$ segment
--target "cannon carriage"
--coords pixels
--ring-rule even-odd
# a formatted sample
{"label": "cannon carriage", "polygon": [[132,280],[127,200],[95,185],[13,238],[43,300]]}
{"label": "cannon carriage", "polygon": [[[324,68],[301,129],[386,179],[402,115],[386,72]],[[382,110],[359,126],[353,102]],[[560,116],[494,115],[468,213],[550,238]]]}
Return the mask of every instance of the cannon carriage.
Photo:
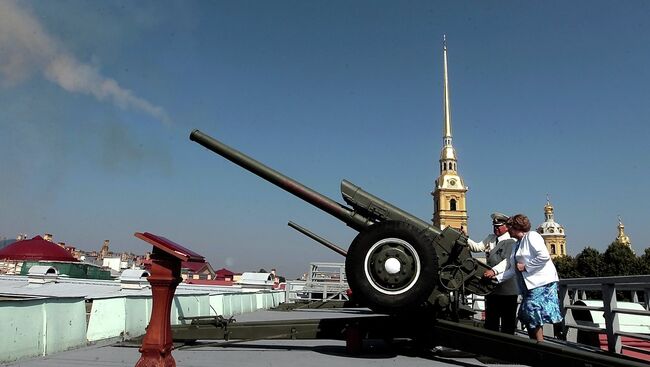
{"label": "cannon carriage", "polygon": [[458,300],[467,293],[486,294],[493,289],[494,283],[482,279],[482,273],[489,268],[472,257],[467,245],[467,237],[460,232],[450,227],[441,230],[395,206],[367,192],[347,180],[341,181],[341,192],[345,205],[321,194],[198,130],[194,130],[190,135],[190,139],[333,216],[359,232],[348,248],[345,263],[346,274],[353,296],[357,303],[378,312],[393,314],[422,310],[426,310],[438,314],[452,315],[457,313]]}

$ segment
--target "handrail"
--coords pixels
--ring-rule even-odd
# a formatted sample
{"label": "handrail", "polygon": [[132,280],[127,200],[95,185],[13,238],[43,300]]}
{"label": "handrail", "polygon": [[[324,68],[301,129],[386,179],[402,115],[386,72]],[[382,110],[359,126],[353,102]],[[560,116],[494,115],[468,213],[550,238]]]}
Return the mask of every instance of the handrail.
{"label": "handrail", "polygon": [[604,307],[592,306],[573,305],[569,305],[564,307],[566,308],[564,309],[579,310],[598,311],[604,311]]}
{"label": "handrail", "polygon": [[641,339],[646,341],[650,341],[650,335],[644,334],[632,333],[618,331],[617,335],[624,336]]}
{"label": "handrail", "polygon": [[646,316],[650,316],[650,311],[642,310],[636,310],[626,309],[616,308],[611,311],[614,312],[615,312],[634,315]]}
{"label": "handrail", "polygon": [[[637,348],[621,344],[623,336],[650,341],[650,334],[644,334],[621,331],[619,320],[621,314],[644,316],[650,316],[649,306],[650,300],[650,275],[641,276],[626,276],[560,279],[560,297],[563,307],[564,318],[563,325],[564,335],[567,337],[569,328],[586,331],[603,333],[607,335],[608,351],[622,353],[623,349],[637,351]],[[573,318],[573,312],[578,310],[593,311],[604,311],[605,327],[582,324]],[[638,294],[642,293],[645,310],[632,310],[619,307],[616,292],[621,290],[632,291],[634,300],[638,303]],[[584,297],[584,291],[592,291],[597,290],[602,292],[603,307],[575,305],[574,303],[580,300],[587,300],[579,297],[580,292]]]}
{"label": "handrail", "polygon": [[650,355],[650,351],[641,348],[630,346],[623,346],[624,349],[632,351],[643,354],[647,354]]}

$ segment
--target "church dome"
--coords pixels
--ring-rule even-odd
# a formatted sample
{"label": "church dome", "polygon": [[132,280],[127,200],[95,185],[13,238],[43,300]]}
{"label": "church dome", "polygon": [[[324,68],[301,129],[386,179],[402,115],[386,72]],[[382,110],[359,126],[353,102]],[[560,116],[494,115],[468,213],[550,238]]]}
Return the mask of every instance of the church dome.
{"label": "church dome", "polygon": [[559,234],[564,235],[564,228],[558,223],[554,221],[546,221],[542,223],[541,223],[539,227],[537,228],[537,232],[543,235],[555,235]]}
{"label": "church dome", "polygon": [[553,213],[553,207],[548,200],[547,203],[544,207],[544,211],[545,215],[552,215]]}
{"label": "church dome", "polygon": [[629,237],[625,234],[624,230],[624,226],[622,222],[620,217],[619,216],[618,235],[615,241],[617,243],[631,247],[631,241]]}
{"label": "church dome", "polygon": [[547,198],[547,202],[544,207],[545,221],[538,226],[537,230],[542,236],[551,235],[565,235],[563,226],[558,223],[554,221],[554,209],[549,200]]}
{"label": "church dome", "polygon": [[31,239],[18,241],[0,249],[0,260],[23,260],[46,261],[64,261],[79,262],[68,251],[52,242],[45,240],[40,236],[36,236]]}

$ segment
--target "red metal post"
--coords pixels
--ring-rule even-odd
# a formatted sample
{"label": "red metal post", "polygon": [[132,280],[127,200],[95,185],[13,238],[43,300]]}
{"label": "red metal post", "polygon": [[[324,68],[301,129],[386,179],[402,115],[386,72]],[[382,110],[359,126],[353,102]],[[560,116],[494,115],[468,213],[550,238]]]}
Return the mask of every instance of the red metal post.
{"label": "red metal post", "polygon": [[152,288],[152,312],[149,324],[140,350],[141,356],[135,366],[140,367],[175,367],[176,363],[171,353],[173,346],[170,319],[170,313],[176,287],[182,280],[180,275],[181,265],[181,260],[168,255],[154,248],[152,258],[151,275],[147,278]]}
{"label": "red metal post", "polygon": [[357,323],[350,323],[352,324],[346,325],[345,334],[346,348],[346,352],[351,355],[357,355],[361,354],[363,347],[363,338],[362,333],[360,329],[360,325]]}
{"label": "red metal post", "polygon": [[196,262],[205,262],[204,257],[166,238],[147,232],[142,233],[136,232],[135,236],[153,245],[152,263],[148,280],[152,288],[152,312],[149,324],[140,350],[141,356],[135,367],[175,367],[176,363],[171,354],[173,347],[170,319],[171,308],[176,287],[182,281],[181,272],[181,265],[183,261]]}

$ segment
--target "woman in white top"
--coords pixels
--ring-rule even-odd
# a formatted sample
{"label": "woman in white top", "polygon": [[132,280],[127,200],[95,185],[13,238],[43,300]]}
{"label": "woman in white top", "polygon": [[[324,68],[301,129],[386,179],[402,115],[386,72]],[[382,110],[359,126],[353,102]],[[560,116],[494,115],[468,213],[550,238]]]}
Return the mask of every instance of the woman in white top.
{"label": "woman in white top", "polygon": [[513,277],[517,277],[523,297],[518,314],[518,318],[527,329],[531,339],[535,339],[539,342],[543,341],[543,333],[542,326],[546,323],[559,323],[562,319],[559,306],[558,291],[558,274],[541,235],[534,231],[530,231],[531,226],[528,218],[522,214],[518,214],[507,220],[508,231],[511,237],[517,240],[513,247],[513,255],[510,260],[506,271],[495,276],[498,281],[502,282]]}

